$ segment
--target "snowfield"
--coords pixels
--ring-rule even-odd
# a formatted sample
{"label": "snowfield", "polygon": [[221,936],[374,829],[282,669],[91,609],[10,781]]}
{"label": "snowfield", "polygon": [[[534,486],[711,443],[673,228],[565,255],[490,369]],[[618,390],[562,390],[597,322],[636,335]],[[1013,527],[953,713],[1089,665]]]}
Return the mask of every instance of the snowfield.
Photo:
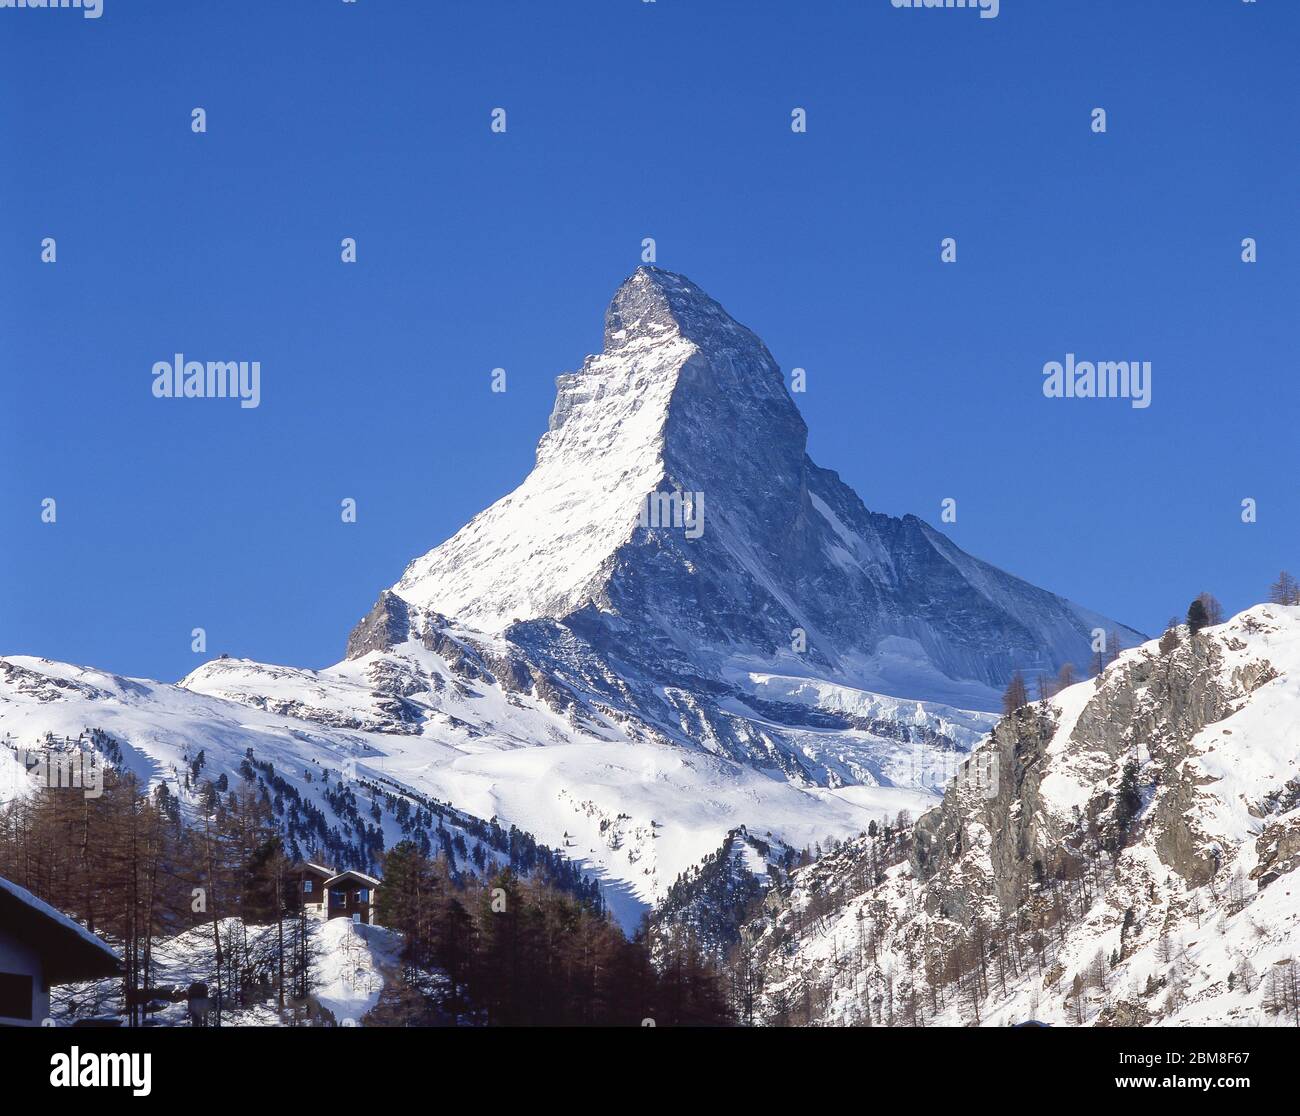
{"label": "snowfield", "polygon": [[[382,927],[354,923],[344,917],[325,921],[307,920],[312,966],[310,1003],[297,1005],[299,1023],[310,1017],[341,1026],[359,1025],[368,1012],[378,1006],[384,987],[401,985],[401,936]],[[194,983],[206,984],[215,1011],[218,985],[213,960],[213,928],[206,924],[157,943],[154,948],[152,988],[175,995],[174,1001],[158,999],[146,1016],[148,1026],[191,1026],[186,990]],[[275,953],[278,930],[275,925],[246,925],[236,918],[222,919],[219,930],[228,953],[233,945],[252,962],[249,973],[272,983],[276,977]],[[92,1010],[98,1005],[120,1004],[122,982],[118,979],[60,986],[51,1008],[56,1024],[91,1015],[105,1019],[105,1013]],[[230,997],[221,1008],[223,1026],[280,1026],[293,1016],[291,997],[286,994],[286,1020],[280,1017],[274,997],[245,1005]]]}
{"label": "snowfield", "polygon": [[[666,742],[597,739],[577,733],[548,710],[510,704],[500,692],[485,688],[480,707],[473,698],[458,698],[452,712],[431,715],[420,736],[336,727],[237,702],[232,696],[262,695],[262,673],[270,671],[273,693],[306,700],[349,721],[363,717],[370,695],[346,677],[356,664],[347,664],[338,683],[330,672],[302,672],[218,659],[221,698],[187,688],[205,685],[203,668],[177,687],[21,656],[0,659],[0,740],[35,749],[47,735],[74,739],[94,727],[108,733],[121,748],[123,766],[147,785],[165,782],[184,804],[195,799],[182,785],[186,766],[203,751],[205,778],[237,781],[248,748],[332,818],[320,774],[353,787],[368,814],[372,793],[357,781],[382,779],[450,804],[476,817],[517,825],[578,863],[601,882],[609,906],[627,928],[634,928],[679,872],[719,846],[728,831],[738,825],[780,835],[797,847],[858,832],[873,818],[916,804],[916,792],[877,788],[878,800],[859,804],[826,787],[802,786],[704,751],[690,752]],[[31,790],[11,752],[0,749],[0,770],[10,795]],[[394,817],[385,811],[381,825],[389,846],[403,836]],[[312,676],[309,686],[295,684],[302,673]]]}

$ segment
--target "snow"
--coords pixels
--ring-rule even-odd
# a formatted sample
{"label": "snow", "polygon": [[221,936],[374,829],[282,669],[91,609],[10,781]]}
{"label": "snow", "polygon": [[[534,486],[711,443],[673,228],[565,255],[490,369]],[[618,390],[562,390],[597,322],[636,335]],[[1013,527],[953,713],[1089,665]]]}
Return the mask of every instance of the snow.
{"label": "snow", "polygon": [[0,749],[0,803],[7,802],[21,797],[25,797],[35,792],[36,786],[30,774],[26,769],[17,754],[6,749]]}
{"label": "snow", "polygon": [[881,822],[887,820],[892,822],[899,812],[906,811],[914,820],[937,804],[940,798],[938,794],[917,789],[904,787],[877,787],[862,785],[849,785],[837,788],[832,792],[835,796],[851,803],[865,811],[874,820]]}
{"label": "snow", "polygon": [[[597,876],[620,921],[632,927],[680,873],[742,825],[795,846],[854,835],[883,814],[921,810],[993,724],[999,684],[1012,660],[1046,664],[1079,646],[1094,615],[978,561],[918,520],[872,514],[838,477],[807,459],[807,429],[778,367],[760,340],[687,279],[644,267],[620,287],[607,311],[604,351],[558,379],[555,405],[529,476],[444,543],[412,561],[392,591],[408,606],[409,633],[321,671],[226,658],[204,664],[175,686],[24,656],[0,659],[0,730],[18,745],[99,728],[119,742],[125,765],[147,785],[165,783],[187,804],[182,773],[201,749],[208,761],[203,777],[237,779],[247,749],[331,817],[317,772],[351,781],[370,776],[528,831]],[[705,532],[698,540],[638,525],[647,494],[670,485],[705,493]],[[389,846],[403,834],[387,812],[380,824]],[[943,609],[931,600],[930,572],[947,588]],[[807,633],[807,653],[790,649],[795,626]],[[0,796],[22,791],[0,768]]]}
{"label": "snow", "polygon": [[[1141,825],[1111,868],[1107,859],[1090,908],[1048,933],[1044,966],[1026,965],[1017,976],[991,975],[978,1022],[1001,1027],[1033,1018],[1063,1026],[1092,1025],[1122,1008],[1154,1024],[1167,1026],[1276,1025],[1291,1021],[1269,1009],[1269,972],[1295,959],[1300,934],[1300,872],[1284,872],[1261,889],[1249,874],[1259,861],[1255,842],[1265,827],[1300,826],[1300,808],[1267,810],[1265,797],[1300,774],[1300,745],[1293,730],[1300,708],[1300,608],[1262,604],[1197,637],[1214,648],[1218,684],[1235,698],[1224,715],[1181,745],[1198,779],[1184,816],[1206,844],[1218,850],[1223,863],[1210,881],[1195,887],[1161,858],[1155,830]],[[830,984],[825,1023],[859,1022],[888,973],[895,983],[895,1011],[906,999],[907,943],[954,930],[926,901],[926,883],[905,862],[889,870],[883,886],[848,898],[825,919],[806,923],[775,972],[768,992],[806,979]],[[1049,769],[1039,784],[1048,832],[1067,832],[1075,816],[1115,774],[1117,763],[1071,739],[1082,714],[1100,692],[1092,680],[1065,689],[1048,703],[1058,725],[1042,759]],[[996,872],[990,858],[991,837],[976,808],[963,809],[964,846],[943,887],[964,889],[989,927],[1005,913],[989,897]],[[860,841],[795,875],[789,910],[805,907],[811,894],[836,892],[852,878]],[[928,990],[922,992],[925,1024],[963,1025],[975,1022],[968,995],[947,988],[934,1011]],[[887,923],[875,964],[845,965],[858,949],[864,921],[874,921],[884,909]],[[1155,640],[1123,653],[1102,678],[1106,686],[1143,658],[1160,656]],[[1077,1010],[1070,995],[1075,975],[1086,977],[1100,953],[1106,987],[1084,987]],[[1139,690],[1134,716],[1149,734],[1159,732],[1159,723],[1147,724]],[[1134,916],[1118,956],[1126,911]],[[1264,671],[1274,672],[1271,680],[1255,683]]]}
{"label": "snow", "polygon": [[1204,819],[1211,833],[1234,845],[1245,844],[1261,830],[1261,820],[1251,813],[1250,807],[1300,774],[1300,753],[1294,731],[1279,731],[1280,727],[1300,725],[1300,608],[1269,605],[1247,611],[1216,630],[1221,640],[1239,645],[1227,648],[1225,673],[1229,675],[1252,659],[1267,659],[1279,676],[1256,690],[1244,706],[1226,719],[1206,727],[1192,742],[1196,767],[1213,782],[1214,793]]}
{"label": "snow", "polygon": [[630,539],[647,494],[656,489],[664,475],[660,438],[677,371],[696,351],[693,344],[680,337],[590,358],[580,372],[560,377],[550,428],[538,444],[536,467],[516,490],[475,517],[450,540],[412,563],[394,589],[407,600],[489,632],[498,632],[518,618],[561,615],[583,604],[610,554]]}
{"label": "snow", "polygon": [[[334,1025],[360,1024],[367,1013],[377,1006],[385,986],[401,984],[401,935],[382,927],[355,923],[343,917],[321,922],[313,918],[307,922],[312,962],[309,993],[314,1003],[331,1014]],[[206,923],[154,944],[150,987],[162,990],[184,990],[194,983],[207,984],[210,997],[216,999],[218,983],[214,965],[213,927]],[[274,978],[278,929],[276,925],[252,925],[230,917],[218,925],[228,953],[233,944],[245,950],[262,974]],[[68,985],[50,1011],[57,1022],[69,1022],[87,1014],[103,1015],[93,1007],[103,1003],[120,1003],[121,982],[112,980]],[[285,1026],[273,998],[246,1006],[228,1001],[222,1008],[223,1025]],[[166,1002],[147,1016],[149,1026],[190,1026],[187,999],[183,997],[173,1002]]]}
{"label": "snow", "polygon": [[74,920],[38,898],[30,892],[6,879],[0,877],[0,889],[37,911],[52,921],[73,932],[85,942],[116,962],[120,962],[119,956],[107,943],[83,927]]}
{"label": "snow", "polygon": [[[237,786],[239,766],[248,747],[331,817],[320,778],[308,784],[302,773],[326,769],[351,780],[380,776],[485,819],[497,817],[564,851],[600,881],[611,908],[627,928],[634,928],[681,871],[718,847],[729,830],[741,824],[780,835],[795,847],[859,832],[877,814],[823,788],[801,787],[726,759],[651,741],[608,740],[576,731],[552,711],[487,687],[455,707],[475,733],[447,720],[429,722],[420,736],[325,726],[161,682],[125,678],[28,657],[0,659],[28,672],[23,688],[0,681],[0,730],[19,742],[34,743],[47,733],[75,737],[90,726],[105,730],[120,743],[124,762],[147,786],[164,782],[184,801],[180,773],[201,749],[206,755],[205,779],[225,774]],[[190,676],[189,685],[218,681],[221,691],[250,698],[262,688],[265,670],[280,696],[299,695],[295,671],[220,659]],[[329,671],[308,672],[310,699],[339,713],[357,713],[351,699],[371,700],[368,692]],[[395,819],[386,813],[382,825],[389,846],[403,837]],[[602,831],[600,820],[614,821],[624,813],[632,824]]]}
{"label": "snow", "polygon": [[1063,815],[1074,808],[1084,806],[1095,792],[1098,776],[1103,766],[1108,767],[1110,763],[1091,756],[1076,758],[1068,754],[1066,746],[1081,713],[1094,695],[1094,684],[1089,681],[1066,688],[1053,698],[1051,706],[1058,716],[1058,727],[1048,751],[1057,761],[1041,782],[1040,789],[1044,798]]}
{"label": "snow", "polygon": [[343,1025],[356,1022],[377,1005],[387,977],[396,983],[400,973],[401,936],[382,927],[355,923],[345,918],[335,918],[320,924],[314,944],[319,956],[313,992],[320,1005],[331,1012],[337,1022]]}

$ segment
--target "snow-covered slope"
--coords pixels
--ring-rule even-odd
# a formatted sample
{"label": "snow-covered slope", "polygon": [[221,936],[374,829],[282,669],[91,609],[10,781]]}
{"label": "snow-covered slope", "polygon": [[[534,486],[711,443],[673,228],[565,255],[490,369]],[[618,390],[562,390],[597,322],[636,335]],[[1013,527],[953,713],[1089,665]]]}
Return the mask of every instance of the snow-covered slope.
{"label": "snow-covered slope", "polygon": [[[326,1021],[333,1025],[360,1025],[368,1013],[378,1006],[385,989],[396,990],[403,986],[402,935],[379,926],[353,923],[350,919],[308,920],[304,925],[309,938],[312,994],[307,1001],[296,1003],[287,995],[285,1017],[281,1017],[271,988],[278,976],[277,925],[246,925],[236,918],[222,919],[218,927],[227,954],[236,949],[243,960],[245,984],[262,992],[241,1003],[233,996],[222,1005],[222,1021],[225,1026],[279,1026],[291,1022]],[[206,984],[214,1011],[218,984],[213,958],[213,928],[206,924],[154,943],[151,958],[153,998],[147,1012],[149,1026],[191,1026],[186,992],[192,983]],[[51,1004],[51,1017],[58,1026],[90,1018],[108,1020],[121,1008],[122,980],[116,978],[57,987]],[[426,979],[445,982],[441,973],[431,973]],[[291,923],[286,932],[291,940],[298,928]]]}
{"label": "snow-covered slope", "polygon": [[881,839],[850,840],[833,856],[796,874],[794,887],[749,928],[749,937],[769,958],[766,1010],[796,1022],[1011,1023],[1033,1018],[1057,1024],[1252,1024],[1300,1022],[1300,875],[1300,747],[1294,729],[1300,709],[1300,607],[1255,606],[1220,626],[1127,651],[1100,676],[1004,719],[936,807],[882,854]]}
{"label": "snow-covered slope", "polygon": [[[781,833],[798,846],[860,830],[878,813],[811,782],[802,787],[728,758],[609,722],[598,732],[577,728],[536,697],[509,692],[472,662],[441,676],[443,707],[431,691],[407,699],[413,720],[406,731],[375,731],[376,712],[389,698],[364,682],[368,665],[385,678],[394,660],[377,656],[370,662],[348,662],[336,671],[301,671],[234,660],[216,660],[177,687],[29,657],[0,658],[0,758],[11,790],[23,783],[12,751],[88,743],[92,730],[113,749],[118,763],[149,785],[165,783],[184,805],[198,796],[197,762],[202,779],[237,786],[248,758],[260,777],[277,779],[304,852],[324,831],[310,828],[312,806],[352,852],[338,852],[339,861],[376,850],[378,833],[385,848],[413,832],[387,799],[392,796],[463,844],[462,867],[478,855],[499,863],[501,846],[485,818],[529,832],[597,879],[613,912],[631,928],[682,870],[719,845],[728,830],[744,823]],[[426,686],[439,668],[424,660]],[[227,696],[197,692],[204,686]]]}
{"label": "snow-covered slope", "polygon": [[[1091,628],[1137,634],[971,558],[918,519],[874,515],[837,477],[806,458],[806,428],[764,344],[686,278],[643,267],[619,288],[607,311],[604,351],[559,380],[555,407],[528,479],[441,546],[416,560],[351,633],[344,662],[320,671],[223,658],[200,666],[176,687],[23,656],[0,660],[0,731],[14,747],[97,732],[143,780],[192,796],[201,777],[237,782],[248,761],[296,805],[284,824],[303,839],[335,840],[366,862],[413,830],[408,807],[399,821],[393,796],[465,843],[461,856],[494,856],[493,818],[527,831],[600,879],[611,907],[630,926],[672,883],[740,826],[796,848],[862,831],[870,821],[926,807],[992,723],[999,687],[1013,668],[1054,670],[1064,660],[1086,663]],[[690,493],[690,514],[665,521],[644,512],[654,494]],[[23,791],[3,766],[0,794]]]}

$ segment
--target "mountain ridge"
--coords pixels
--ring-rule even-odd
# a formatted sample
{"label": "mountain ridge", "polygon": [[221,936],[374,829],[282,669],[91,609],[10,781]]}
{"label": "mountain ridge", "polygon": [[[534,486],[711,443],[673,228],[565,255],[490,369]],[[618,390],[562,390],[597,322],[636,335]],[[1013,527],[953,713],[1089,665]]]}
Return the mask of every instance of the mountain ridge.
{"label": "mountain ridge", "polygon": [[[872,512],[838,474],[815,464],[806,452],[807,427],[774,360],[760,339],[687,278],[644,266],[618,287],[606,313],[605,352],[588,358],[579,371],[560,375],[549,426],[538,443],[535,466],[522,483],[448,539],[411,562],[391,591],[409,604],[497,634],[517,621],[547,617],[572,627],[597,647],[613,647],[646,674],[673,673],[685,657],[702,678],[713,678],[735,663],[784,663],[791,673],[828,673],[850,684],[889,694],[996,708],[998,692],[1015,670],[1055,673],[1066,661],[1087,665],[1096,627],[1132,644],[1143,634],[976,559],[920,518]],[[684,523],[656,523],[646,505],[683,495],[701,507],[698,537]]]}

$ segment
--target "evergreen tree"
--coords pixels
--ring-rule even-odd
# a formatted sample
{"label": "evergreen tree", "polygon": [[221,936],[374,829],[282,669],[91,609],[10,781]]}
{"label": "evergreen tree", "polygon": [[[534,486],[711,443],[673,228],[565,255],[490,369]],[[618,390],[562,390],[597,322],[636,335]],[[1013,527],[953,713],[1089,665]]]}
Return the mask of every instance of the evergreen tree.
{"label": "evergreen tree", "polygon": [[1139,764],[1135,758],[1130,758],[1124,765],[1118,790],[1116,813],[1117,826],[1121,835],[1126,835],[1133,820],[1141,807],[1141,794],[1139,781],[1140,771]]}
{"label": "evergreen tree", "polygon": [[1199,594],[1198,599],[1204,608],[1209,626],[1216,626],[1223,623],[1225,619],[1224,611],[1220,601],[1207,591]]}

